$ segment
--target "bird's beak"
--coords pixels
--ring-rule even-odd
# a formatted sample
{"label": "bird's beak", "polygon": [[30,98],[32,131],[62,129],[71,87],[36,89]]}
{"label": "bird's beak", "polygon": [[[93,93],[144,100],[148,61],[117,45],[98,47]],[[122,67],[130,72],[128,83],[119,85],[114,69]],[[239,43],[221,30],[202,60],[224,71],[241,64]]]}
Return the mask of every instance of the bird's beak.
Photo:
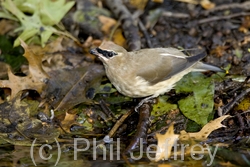
{"label": "bird's beak", "polygon": [[101,54],[99,53],[98,52],[96,48],[95,48],[90,50],[90,54],[92,54],[98,56]]}
{"label": "bird's beak", "polygon": [[98,48],[95,48],[90,50],[90,54],[92,54],[96,56],[101,60],[103,61],[107,61],[107,59],[104,55],[103,57],[103,53],[102,55],[99,51],[98,53]]}
{"label": "bird's beak", "polygon": [[105,57],[100,53],[98,52],[97,48],[92,49],[90,50],[90,54],[92,54],[100,58],[101,57]]}

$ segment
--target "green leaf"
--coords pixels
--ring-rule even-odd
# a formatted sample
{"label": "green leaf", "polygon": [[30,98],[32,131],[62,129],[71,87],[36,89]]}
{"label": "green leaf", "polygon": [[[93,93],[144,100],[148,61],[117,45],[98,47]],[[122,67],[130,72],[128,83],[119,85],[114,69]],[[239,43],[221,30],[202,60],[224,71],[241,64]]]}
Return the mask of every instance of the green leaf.
{"label": "green leaf", "polygon": [[19,20],[14,17],[9,13],[0,12],[0,18],[3,18],[11,20],[17,21]]}
{"label": "green leaf", "polygon": [[42,30],[41,37],[41,44],[43,48],[50,37],[53,33],[53,32],[48,30],[44,30],[43,32]]}
{"label": "green leaf", "polygon": [[23,31],[15,41],[14,43],[14,47],[21,45],[20,44],[20,39],[24,41],[25,41],[33,36],[38,33],[39,30],[34,28],[32,29],[27,29]]}
{"label": "green leaf", "polygon": [[20,45],[20,47],[13,48],[13,40],[4,36],[0,35],[0,44],[1,52],[0,59],[4,62],[10,65],[14,72],[15,71],[21,68],[19,67],[24,64],[27,60],[26,59],[23,55],[23,49]]}
{"label": "green leaf", "polygon": [[[14,31],[15,32],[23,31],[19,37],[26,42],[32,39],[39,39],[34,37],[40,37],[41,42],[40,42],[43,47],[53,33],[63,35],[68,34],[54,28],[53,26],[56,26],[75,3],[76,2],[70,1],[72,2],[67,2],[64,0],[5,0],[0,2],[4,9],[0,13],[0,17],[13,19],[17,18],[20,22],[21,26]],[[14,44],[14,46],[20,45],[20,41],[17,39]],[[71,38],[72,36],[67,35]],[[28,15],[25,14],[28,13]]]}
{"label": "green leaf", "polygon": [[158,117],[163,115],[172,110],[177,109],[177,105],[176,104],[172,104],[167,101],[169,97],[167,96],[159,96],[158,99],[158,103],[154,105],[153,104],[153,109],[151,113],[152,116]]}
{"label": "green leaf", "polygon": [[46,25],[53,25],[58,24],[67,12],[72,8],[75,3],[73,1],[65,3],[67,1],[63,0],[52,1],[50,0],[43,0],[43,8],[40,9],[40,14],[42,23]]}
{"label": "green leaf", "polygon": [[203,74],[194,72],[187,75],[179,82],[175,88],[177,93],[189,93],[191,94],[187,97],[178,101],[178,103],[179,107],[182,112],[187,118],[192,120],[200,125],[204,126],[211,118],[210,117],[213,111],[214,101],[213,99],[214,95],[214,85],[211,78],[206,78]]}
{"label": "green leaf", "polygon": [[104,85],[100,85],[97,91],[95,92],[98,93],[108,93],[110,94],[113,93],[118,91],[112,87],[112,84],[108,83]]}

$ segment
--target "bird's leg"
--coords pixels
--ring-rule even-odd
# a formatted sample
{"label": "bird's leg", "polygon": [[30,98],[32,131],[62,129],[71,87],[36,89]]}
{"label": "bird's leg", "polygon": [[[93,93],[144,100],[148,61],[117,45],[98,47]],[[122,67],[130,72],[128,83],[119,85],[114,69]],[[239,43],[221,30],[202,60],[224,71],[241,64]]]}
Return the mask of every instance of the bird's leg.
{"label": "bird's leg", "polygon": [[135,111],[138,112],[138,110],[143,104],[151,101],[155,96],[150,96],[148,97],[147,97],[141,100],[139,104],[135,107]]}

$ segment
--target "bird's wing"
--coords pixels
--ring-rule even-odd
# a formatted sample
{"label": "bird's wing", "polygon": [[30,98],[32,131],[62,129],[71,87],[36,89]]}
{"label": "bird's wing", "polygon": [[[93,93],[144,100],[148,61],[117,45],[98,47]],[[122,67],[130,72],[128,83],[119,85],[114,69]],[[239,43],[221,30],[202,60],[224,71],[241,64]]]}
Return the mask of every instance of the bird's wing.
{"label": "bird's wing", "polygon": [[[141,61],[146,63],[137,63],[140,67],[137,67],[138,70],[136,75],[143,78],[151,84],[155,84],[170,78],[175,75],[188,68],[195,64],[198,61],[206,56],[207,55],[202,53],[195,56],[188,57],[181,52],[173,48],[170,49],[166,48],[159,48],[157,49],[158,53],[156,55],[155,50],[149,49],[147,49],[146,52],[147,54],[142,55],[141,53],[140,58],[141,59],[136,61]],[[145,51],[142,52],[145,53]]]}

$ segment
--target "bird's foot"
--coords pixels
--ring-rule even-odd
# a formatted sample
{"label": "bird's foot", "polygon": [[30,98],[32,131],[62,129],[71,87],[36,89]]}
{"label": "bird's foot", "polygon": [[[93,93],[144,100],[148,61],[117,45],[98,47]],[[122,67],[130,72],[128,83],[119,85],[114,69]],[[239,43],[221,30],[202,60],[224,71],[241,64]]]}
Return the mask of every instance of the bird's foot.
{"label": "bird's foot", "polygon": [[154,97],[155,96],[149,96],[149,97],[142,99],[139,104],[135,107],[135,111],[138,112],[139,108],[145,103],[152,102],[152,101]]}

